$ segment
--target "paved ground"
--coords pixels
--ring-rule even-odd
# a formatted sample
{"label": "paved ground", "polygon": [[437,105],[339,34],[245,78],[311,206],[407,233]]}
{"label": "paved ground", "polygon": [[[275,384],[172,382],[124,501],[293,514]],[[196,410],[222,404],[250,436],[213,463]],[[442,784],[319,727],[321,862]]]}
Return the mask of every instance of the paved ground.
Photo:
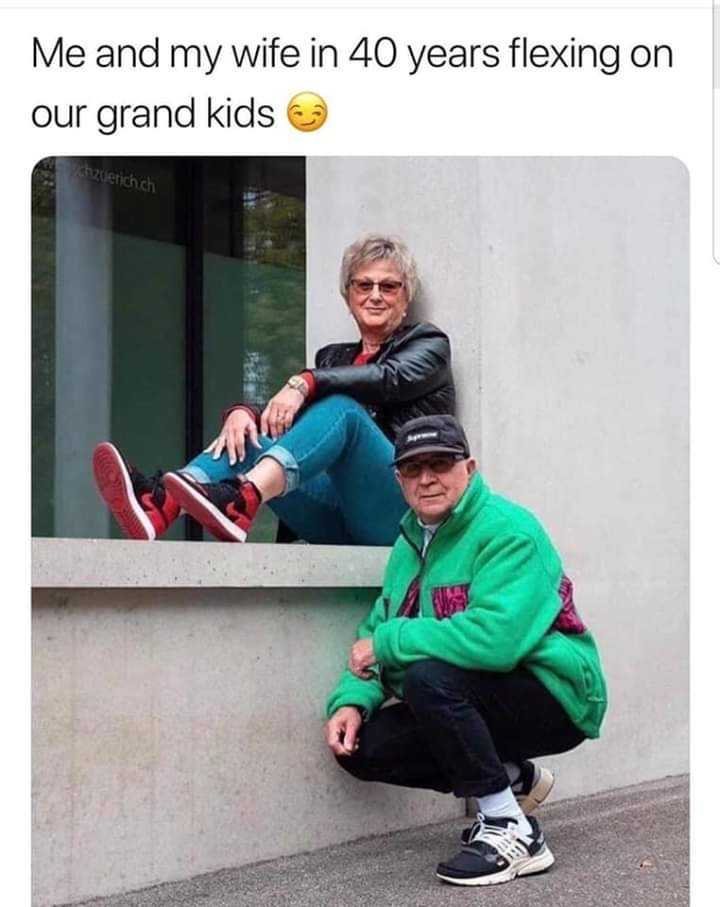
{"label": "paved ground", "polygon": [[83,902],[94,907],[245,907],[270,904],[274,907],[421,907],[476,904],[491,907],[576,907],[688,905],[688,778],[671,778],[613,792],[545,806],[538,813],[557,862],[549,872],[498,886],[479,888],[461,888],[442,883],[433,876],[437,861],[455,852],[462,820],[362,840],[310,853],[218,872],[129,894]]}

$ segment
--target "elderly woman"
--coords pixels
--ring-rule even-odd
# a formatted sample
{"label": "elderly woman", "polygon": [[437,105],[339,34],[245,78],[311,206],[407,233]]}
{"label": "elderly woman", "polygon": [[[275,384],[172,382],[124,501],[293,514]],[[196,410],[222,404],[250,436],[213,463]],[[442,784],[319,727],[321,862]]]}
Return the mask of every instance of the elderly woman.
{"label": "elderly woman", "polygon": [[183,468],[151,481],[128,464],[118,449],[107,441],[95,448],[93,463],[97,487],[127,537],[156,539],[184,509],[221,541],[244,541],[260,505],[266,502],[295,535],[313,543],[392,545],[406,506],[392,469],[394,435],[405,422],[420,415],[454,412],[455,398],[448,337],[431,323],[407,323],[407,313],[417,288],[416,264],[403,242],[393,237],[370,235],[348,246],[341,262],[340,291],[360,332],[360,341],[328,345],[317,352],[315,367],[292,376],[263,409],[238,403],[225,412],[221,432],[205,451]]}

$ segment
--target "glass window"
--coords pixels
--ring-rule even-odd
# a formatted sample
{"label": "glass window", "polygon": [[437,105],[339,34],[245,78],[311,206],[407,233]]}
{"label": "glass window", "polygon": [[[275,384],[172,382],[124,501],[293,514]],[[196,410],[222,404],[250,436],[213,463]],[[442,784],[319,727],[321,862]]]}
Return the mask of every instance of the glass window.
{"label": "glass window", "polygon": [[[273,158],[71,158],[42,160],[33,173],[33,467],[33,535],[116,538],[118,530],[95,492],[89,463],[93,446],[110,437],[144,473],[181,466],[217,434],[221,410],[234,401],[264,402],[305,362],[305,159]],[[276,529],[268,516],[253,531],[253,540],[271,540]],[[200,537],[199,527],[177,523],[167,538]]]}

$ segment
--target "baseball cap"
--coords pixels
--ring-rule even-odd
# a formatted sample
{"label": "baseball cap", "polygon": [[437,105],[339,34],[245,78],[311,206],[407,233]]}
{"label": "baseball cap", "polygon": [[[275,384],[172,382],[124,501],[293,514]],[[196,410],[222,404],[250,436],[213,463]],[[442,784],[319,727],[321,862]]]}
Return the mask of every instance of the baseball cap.
{"label": "baseball cap", "polygon": [[413,456],[428,453],[449,453],[461,455],[465,458],[470,456],[468,441],[461,425],[454,416],[447,414],[418,417],[407,422],[400,430],[396,438],[393,466]]}

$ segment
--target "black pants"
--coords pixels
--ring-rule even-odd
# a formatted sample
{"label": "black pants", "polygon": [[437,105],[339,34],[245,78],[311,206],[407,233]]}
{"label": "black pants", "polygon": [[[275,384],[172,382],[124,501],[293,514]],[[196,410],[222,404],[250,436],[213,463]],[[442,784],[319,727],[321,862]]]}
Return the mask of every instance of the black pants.
{"label": "black pants", "polygon": [[586,738],[570,720],[558,702],[528,670],[519,669],[507,674],[465,670],[438,660],[413,662],[405,674],[404,689],[405,701],[379,710],[361,729],[358,750],[353,756],[336,757],[342,767],[359,779],[453,793],[459,797],[476,797],[499,791],[508,786],[508,778],[502,763],[568,751]]}

